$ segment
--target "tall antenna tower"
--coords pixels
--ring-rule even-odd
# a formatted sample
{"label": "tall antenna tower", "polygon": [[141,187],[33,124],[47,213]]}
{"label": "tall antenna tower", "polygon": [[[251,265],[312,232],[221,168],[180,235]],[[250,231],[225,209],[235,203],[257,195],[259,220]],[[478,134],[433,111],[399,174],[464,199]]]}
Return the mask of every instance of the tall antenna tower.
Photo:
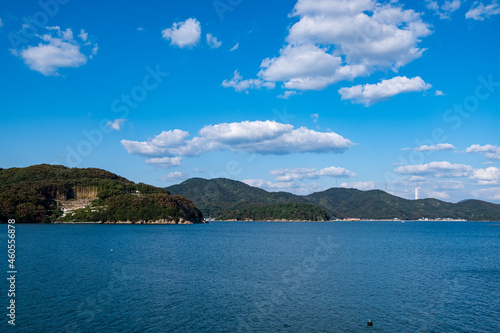
{"label": "tall antenna tower", "polygon": [[420,199],[418,197],[418,188],[419,187],[415,188],[415,200],[416,200]]}

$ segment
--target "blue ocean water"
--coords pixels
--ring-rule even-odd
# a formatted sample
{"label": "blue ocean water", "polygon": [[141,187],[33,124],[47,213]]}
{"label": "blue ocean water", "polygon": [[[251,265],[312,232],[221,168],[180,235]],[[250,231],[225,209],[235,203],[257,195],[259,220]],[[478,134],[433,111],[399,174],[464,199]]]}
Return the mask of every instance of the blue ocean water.
{"label": "blue ocean water", "polygon": [[[201,225],[17,225],[16,328],[12,329],[2,313],[1,332],[300,332],[500,332],[500,228],[477,222],[354,222],[308,223],[215,222]],[[7,253],[6,225],[1,225],[0,251]],[[7,313],[7,285],[2,278],[3,312]],[[7,272],[7,254],[1,267]],[[368,318],[374,322],[372,328],[366,325]]]}

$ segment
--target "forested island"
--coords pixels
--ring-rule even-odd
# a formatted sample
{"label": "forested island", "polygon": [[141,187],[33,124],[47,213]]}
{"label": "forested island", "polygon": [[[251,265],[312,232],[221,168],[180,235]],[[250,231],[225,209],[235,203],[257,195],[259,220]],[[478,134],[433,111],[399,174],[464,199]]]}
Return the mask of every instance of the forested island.
{"label": "forested island", "polygon": [[18,222],[25,223],[82,222],[125,223],[203,223],[204,219],[202,214],[189,199],[179,195],[170,195],[168,190],[141,183],[137,184],[110,172],[95,168],[70,168],[60,165],[41,164],[23,168],[0,169],[0,222],[6,223],[8,219],[14,219]]}

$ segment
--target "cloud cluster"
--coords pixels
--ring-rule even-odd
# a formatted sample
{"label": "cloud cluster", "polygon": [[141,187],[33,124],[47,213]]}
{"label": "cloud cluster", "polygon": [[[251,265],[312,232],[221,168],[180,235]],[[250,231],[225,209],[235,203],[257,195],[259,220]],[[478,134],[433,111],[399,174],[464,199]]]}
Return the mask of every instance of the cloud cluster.
{"label": "cloud cluster", "polygon": [[441,144],[431,145],[423,145],[419,147],[414,148],[415,151],[441,151],[457,149],[452,144],[446,143],[439,143]]}
{"label": "cloud cluster", "polygon": [[90,41],[87,33],[82,29],[76,39],[71,29],[62,30],[59,26],[45,27],[46,33],[37,36],[41,41],[36,45],[28,46],[25,48],[17,50],[11,50],[12,54],[19,56],[30,69],[37,71],[46,76],[59,76],[58,70],[61,68],[76,68],[85,65],[88,59],[92,59],[98,50],[98,45]]}
{"label": "cloud cluster", "polygon": [[474,167],[470,166],[461,164],[452,164],[446,161],[440,162],[431,162],[427,164],[401,166],[395,169],[395,171],[401,174],[416,175],[427,175],[440,178],[445,177],[451,177],[455,178],[462,177],[466,177],[471,175]]}
{"label": "cloud cluster", "polygon": [[368,75],[374,71],[390,69],[394,71],[421,56],[425,49],[417,47],[421,38],[431,34],[428,24],[422,21],[420,14],[412,10],[405,10],[399,5],[392,2],[379,3],[373,0],[298,0],[291,15],[300,19],[289,28],[285,43],[281,48],[279,56],[264,59],[261,64],[261,69],[258,75],[259,79],[268,82],[283,82],[283,88],[293,90],[318,90],[340,81]]}
{"label": "cloud cluster", "polygon": [[440,6],[437,1],[431,0],[426,0],[427,6],[427,8],[435,12],[435,15],[437,15],[442,19],[448,19],[450,16],[452,12],[454,12],[459,9],[461,5],[461,1],[459,0],[447,0]]}
{"label": "cloud cluster", "polygon": [[157,166],[167,168],[181,165],[181,158],[179,157],[171,157],[173,158],[167,157],[164,157],[160,158],[151,158],[147,160],[146,161],[147,164],[151,164]]}
{"label": "cloud cluster", "polygon": [[287,154],[311,152],[322,153],[322,152],[341,153],[353,145],[351,141],[333,132],[319,132],[303,127],[295,129],[292,125],[266,120],[268,121],[245,121],[237,123],[225,123],[204,126],[194,138],[188,140],[189,133],[178,129],[164,131],[148,141],[141,141],[122,140],[121,143],[128,153],[154,157],[193,156],[197,156],[207,152],[228,150],[229,151],[262,154]]}
{"label": "cloud cluster", "polygon": [[356,174],[344,168],[332,166],[317,170],[313,168],[303,168],[281,169],[271,170],[270,174],[276,177],[276,182],[284,182],[297,180],[310,179],[316,179],[323,176],[328,177],[336,177],[343,178],[352,177],[356,176]]}
{"label": "cloud cluster", "polygon": [[495,145],[488,144],[483,146],[476,144],[474,144],[467,148],[466,149],[466,153],[483,153],[487,158],[494,159],[500,159],[500,147]]}
{"label": "cloud cluster", "polygon": [[233,78],[229,80],[224,80],[221,85],[226,88],[231,87],[235,89],[235,91],[240,92],[247,91],[250,89],[259,89],[263,87],[270,89],[275,89],[275,83],[271,82],[267,82],[260,79],[248,79],[244,80],[242,76],[240,75],[238,71],[234,71]]}
{"label": "cloud cluster", "polygon": [[430,89],[432,85],[425,83],[420,77],[408,78],[405,76],[398,76],[391,79],[383,80],[376,84],[357,85],[352,87],[346,87],[340,88],[338,92],[341,96],[342,100],[351,100],[355,103],[359,103],[368,106],[402,93],[417,92],[424,91]]}
{"label": "cloud cluster", "polygon": [[482,21],[491,16],[500,14],[500,7],[496,0],[494,0],[490,4],[485,6],[482,2],[475,1],[469,11],[464,15],[468,19],[472,19]]}
{"label": "cloud cluster", "polygon": [[222,42],[217,40],[217,38],[210,33],[206,34],[206,39],[207,45],[208,45],[212,48],[219,48],[222,44]]}
{"label": "cloud cluster", "polygon": [[500,187],[495,187],[493,188],[483,189],[471,192],[474,197],[484,198],[492,200],[500,200]]}
{"label": "cloud cluster", "polygon": [[179,22],[173,23],[173,27],[162,30],[162,37],[167,40],[170,40],[172,45],[178,46],[180,48],[191,48],[198,44],[201,34],[201,26],[199,21],[195,18],[189,18],[183,22]]}
{"label": "cloud cluster", "polygon": [[500,169],[495,167],[489,167],[485,169],[477,169],[473,170],[473,172],[471,176],[471,179],[473,179],[477,180],[478,184],[481,185],[489,185],[496,184],[496,185],[500,183]]}

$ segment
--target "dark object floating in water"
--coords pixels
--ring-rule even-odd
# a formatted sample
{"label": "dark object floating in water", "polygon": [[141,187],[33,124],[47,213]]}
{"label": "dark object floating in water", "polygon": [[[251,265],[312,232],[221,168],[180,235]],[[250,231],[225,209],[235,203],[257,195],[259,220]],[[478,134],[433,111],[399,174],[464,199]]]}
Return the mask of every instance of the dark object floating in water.
{"label": "dark object floating in water", "polygon": [[373,326],[373,322],[370,320],[367,321],[367,326]]}

